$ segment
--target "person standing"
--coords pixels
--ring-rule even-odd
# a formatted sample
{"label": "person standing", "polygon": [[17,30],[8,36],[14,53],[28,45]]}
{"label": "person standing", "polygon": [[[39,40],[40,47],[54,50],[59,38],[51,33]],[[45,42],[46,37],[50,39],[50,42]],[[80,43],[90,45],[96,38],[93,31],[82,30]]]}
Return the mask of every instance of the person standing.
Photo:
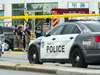
{"label": "person standing", "polygon": [[38,26],[36,31],[35,32],[36,38],[40,37],[41,35],[42,37],[42,31],[40,26]]}
{"label": "person standing", "polygon": [[15,25],[14,38],[14,50],[18,50],[18,41],[19,40],[18,33],[18,27],[19,26]]}
{"label": "person standing", "polygon": [[22,50],[23,48],[23,41],[22,36],[24,35],[22,31],[22,26],[23,25],[19,24],[18,29],[18,35],[19,41],[18,39],[19,45],[18,46],[18,50]]}
{"label": "person standing", "polygon": [[29,28],[29,24],[26,25],[25,34],[25,42],[26,46],[25,44],[26,48],[25,50],[28,51],[28,47],[30,40],[31,33],[30,32],[28,28]]}
{"label": "person standing", "polygon": [[23,26],[22,30],[23,36],[22,34],[23,44],[23,50],[25,53],[25,31]]}

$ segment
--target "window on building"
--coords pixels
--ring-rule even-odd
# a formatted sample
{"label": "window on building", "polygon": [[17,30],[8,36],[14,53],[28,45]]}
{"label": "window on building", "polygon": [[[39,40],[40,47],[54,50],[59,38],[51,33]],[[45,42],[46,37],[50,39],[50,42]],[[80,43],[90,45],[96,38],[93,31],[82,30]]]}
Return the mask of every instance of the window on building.
{"label": "window on building", "polygon": [[[15,9],[17,10],[12,10],[12,16],[23,16],[24,10],[19,10]],[[23,25],[24,24],[24,20],[22,19],[13,19],[12,22],[13,20],[13,25],[15,25],[18,24],[16,25],[22,24]]]}
{"label": "window on building", "polygon": [[43,4],[27,4],[27,10],[43,10]]}
{"label": "window on building", "polygon": [[44,15],[47,15],[51,14],[51,9],[54,8],[58,8],[58,3],[44,3],[43,12]]}
{"label": "window on building", "polygon": [[24,8],[24,4],[12,4],[12,9],[21,9],[22,8],[23,9]]}

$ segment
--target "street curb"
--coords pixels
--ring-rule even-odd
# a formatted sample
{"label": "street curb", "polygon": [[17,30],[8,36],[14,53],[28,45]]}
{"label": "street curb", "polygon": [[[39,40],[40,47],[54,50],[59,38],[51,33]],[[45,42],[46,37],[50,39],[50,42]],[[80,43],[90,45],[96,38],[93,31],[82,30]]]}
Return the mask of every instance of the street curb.
{"label": "street curb", "polygon": [[13,70],[14,66],[10,66],[0,65],[0,69],[9,69]]}
{"label": "street curb", "polygon": [[17,70],[26,71],[38,72],[47,73],[56,74],[57,70],[58,69],[50,69],[38,68],[26,67],[19,66],[18,65]]}
{"label": "street curb", "polygon": [[38,72],[47,73],[61,75],[100,75],[100,70],[93,69],[81,68],[77,68],[67,67],[57,66],[45,65],[31,64],[27,64],[17,63],[5,62],[1,62],[0,60],[0,69],[7,69],[14,70],[25,71]]}
{"label": "street curb", "polygon": [[[33,66],[30,66],[29,63],[27,67],[26,65],[28,64],[24,64],[24,65],[21,63],[15,63],[5,62],[1,62],[0,60],[0,69],[5,69],[14,70],[25,71],[38,72],[47,73],[56,74],[57,70],[55,67],[55,69],[47,68],[48,66],[47,64],[47,67],[42,67],[45,65],[41,65],[33,64]],[[9,64],[8,65],[8,63],[9,63]],[[37,66],[38,66],[38,67],[37,68]],[[39,66],[40,66],[40,67],[39,68]]]}
{"label": "street curb", "polygon": [[[57,70],[58,69],[54,69],[52,70],[53,69],[49,69],[37,68],[33,68],[27,67],[15,66],[8,66],[0,65],[0,69],[5,69],[14,70],[25,71],[38,72],[47,73],[56,74]],[[16,69],[15,70],[15,68],[16,68]]]}

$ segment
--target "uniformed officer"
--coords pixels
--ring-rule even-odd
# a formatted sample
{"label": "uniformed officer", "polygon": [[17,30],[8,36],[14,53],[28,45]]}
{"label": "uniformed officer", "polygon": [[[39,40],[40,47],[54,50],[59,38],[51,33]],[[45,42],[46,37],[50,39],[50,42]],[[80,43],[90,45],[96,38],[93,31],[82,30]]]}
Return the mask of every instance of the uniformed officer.
{"label": "uniformed officer", "polygon": [[18,50],[22,50],[23,48],[23,41],[22,37],[23,33],[22,30],[22,26],[23,25],[19,24],[18,29],[18,35],[19,41]]}
{"label": "uniformed officer", "polygon": [[14,50],[18,50],[18,39],[19,41],[18,32],[18,28],[17,30],[18,26],[16,25],[15,25],[14,38]]}
{"label": "uniformed officer", "polygon": [[29,28],[29,27],[28,23],[26,26],[25,33],[25,42],[26,46],[25,44],[26,48],[25,50],[28,51],[28,47],[30,40],[31,33],[30,32],[28,28]]}
{"label": "uniformed officer", "polygon": [[42,31],[40,26],[38,26],[36,31],[35,32],[36,38],[40,37],[41,35],[42,37]]}

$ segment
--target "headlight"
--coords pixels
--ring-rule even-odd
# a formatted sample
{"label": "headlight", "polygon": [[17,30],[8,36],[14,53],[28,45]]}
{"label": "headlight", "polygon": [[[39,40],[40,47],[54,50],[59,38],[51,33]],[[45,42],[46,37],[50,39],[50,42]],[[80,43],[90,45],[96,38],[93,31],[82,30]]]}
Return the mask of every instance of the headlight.
{"label": "headlight", "polygon": [[2,43],[2,39],[0,39],[0,45]]}
{"label": "headlight", "polygon": [[0,45],[0,49],[2,49],[2,45]]}
{"label": "headlight", "polygon": [[3,38],[0,40],[3,44],[5,42],[5,38]]}

